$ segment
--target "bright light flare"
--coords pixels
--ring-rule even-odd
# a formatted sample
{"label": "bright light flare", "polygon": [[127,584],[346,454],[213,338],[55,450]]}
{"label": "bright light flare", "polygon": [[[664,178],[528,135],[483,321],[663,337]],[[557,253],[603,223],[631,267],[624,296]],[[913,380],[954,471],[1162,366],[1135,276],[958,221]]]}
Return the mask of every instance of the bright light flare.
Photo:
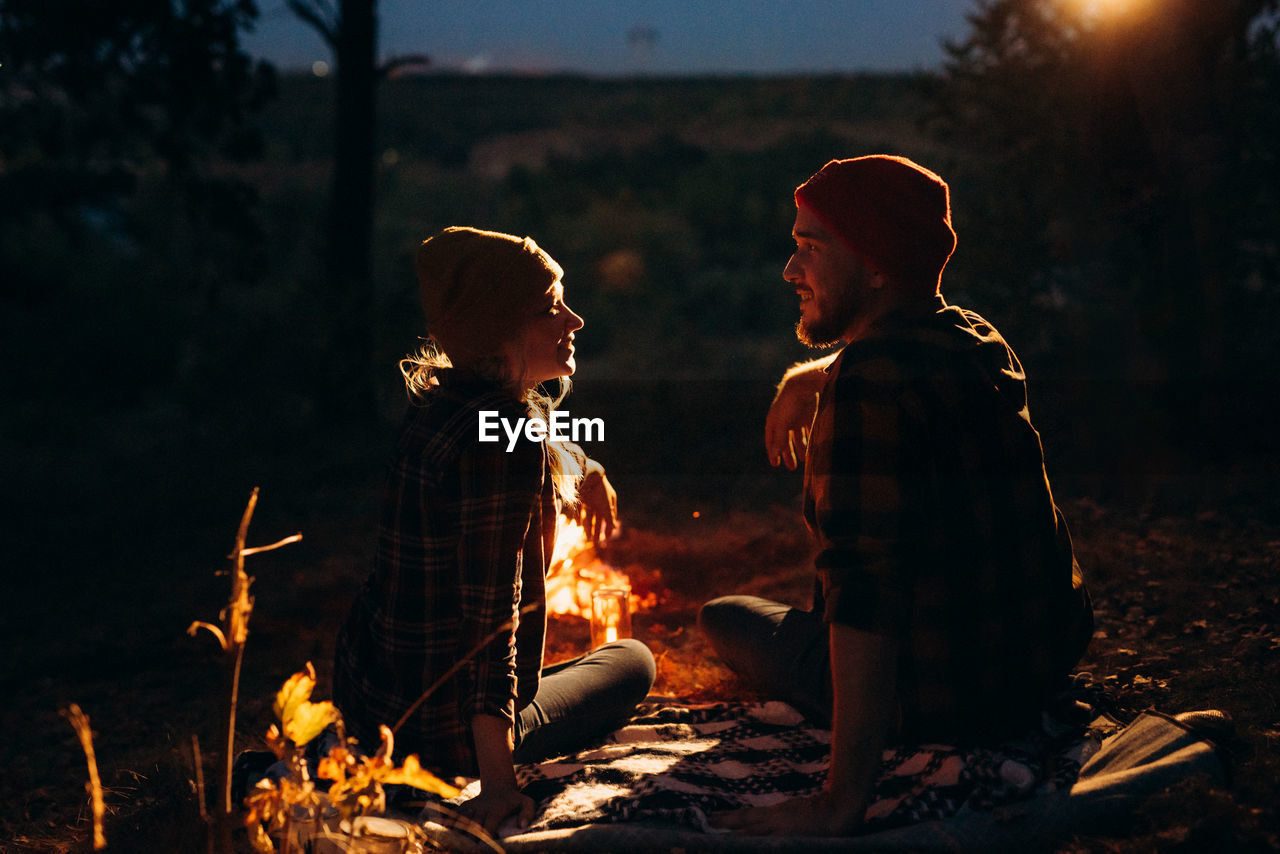
{"label": "bright light flare", "polygon": [[1139,15],[1154,9],[1158,0],[1058,0],[1069,13],[1091,24],[1117,21]]}

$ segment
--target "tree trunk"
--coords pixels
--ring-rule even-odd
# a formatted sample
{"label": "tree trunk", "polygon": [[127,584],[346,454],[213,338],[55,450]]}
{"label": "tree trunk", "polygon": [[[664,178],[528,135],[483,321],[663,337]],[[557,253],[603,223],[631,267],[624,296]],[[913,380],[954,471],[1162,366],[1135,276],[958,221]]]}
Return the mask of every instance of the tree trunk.
{"label": "tree trunk", "polygon": [[[1232,154],[1240,148],[1225,120],[1221,89],[1231,84],[1229,50],[1236,35],[1234,13],[1226,6],[1190,0],[1169,0],[1140,15],[1133,15],[1107,33],[1108,58],[1101,66],[1105,94],[1098,103],[1111,102],[1112,114],[1095,115],[1097,152],[1112,147],[1113,176],[1129,177],[1136,230],[1143,243],[1141,286],[1136,292],[1135,319],[1159,359],[1162,410],[1184,442],[1198,443],[1200,429],[1213,419],[1214,401],[1207,395],[1221,379],[1226,359],[1226,322],[1223,293],[1231,276],[1236,171]],[[1140,138],[1115,148],[1126,131]]]}
{"label": "tree trunk", "polygon": [[333,173],[327,238],[328,316],[333,324],[324,373],[319,378],[322,415],[347,420],[368,416],[374,409],[372,372],[373,326],[372,236],[374,209],[376,98],[377,81],[375,0],[342,0],[340,24],[335,33],[337,80]]}

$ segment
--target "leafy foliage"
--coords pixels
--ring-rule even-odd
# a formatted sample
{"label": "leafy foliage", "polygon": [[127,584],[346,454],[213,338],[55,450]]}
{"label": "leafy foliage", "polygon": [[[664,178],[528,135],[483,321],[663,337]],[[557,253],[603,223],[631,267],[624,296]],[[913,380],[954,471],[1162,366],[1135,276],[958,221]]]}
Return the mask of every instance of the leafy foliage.
{"label": "leafy foliage", "polygon": [[[283,729],[273,728],[268,737],[268,744],[282,745],[282,739],[295,746],[304,746],[316,737],[327,727],[339,719],[340,715],[331,702],[312,703],[310,699],[315,687],[316,679],[314,668],[308,663],[306,670],[292,675],[277,694],[273,710]],[[277,750],[278,758],[282,758],[282,748]]]}
{"label": "leafy foliage", "polygon": [[217,184],[199,173],[213,156],[237,160],[256,153],[261,143],[247,120],[271,92],[271,71],[239,50],[238,34],[257,17],[253,0],[134,0],[105,4],[83,0],[8,0],[0,10],[0,54],[4,59],[0,106],[0,152],[5,162],[3,178],[9,199],[19,194],[32,205],[5,205],[8,216],[37,207],[60,212],[81,203],[100,203],[136,188],[138,175],[159,161],[185,188],[189,202],[201,202],[214,218],[226,213],[219,199],[200,198]]}
{"label": "leafy foliage", "polygon": [[0,5],[0,199],[0,264],[6,284],[0,294],[3,334],[32,367],[31,372],[6,377],[4,391],[10,399],[30,402],[82,372],[87,363],[97,364],[97,382],[79,384],[75,396],[83,402],[135,405],[141,398],[170,390],[197,314],[217,305],[234,285],[255,281],[261,267],[260,229],[251,212],[258,191],[226,168],[258,154],[262,145],[251,118],[273,92],[274,72],[239,49],[239,33],[257,17],[252,0],[128,0],[103,4],[93,0],[8,0]]}
{"label": "leafy foliage", "polygon": [[[286,763],[290,773],[278,779],[268,778],[260,781],[246,799],[244,822],[255,850],[269,854],[276,850],[271,833],[285,838],[284,851],[290,851],[291,823],[304,815],[309,825],[308,834],[328,835],[332,832],[319,821],[325,806],[330,804],[337,814],[345,843],[350,847],[356,817],[383,814],[387,806],[386,786],[406,785],[449,799],[461,791],[422,767],[417,755],[409,755],[399,767],[393,762],[394,740],[390,727],[381,726],[381,744],[375,753],[366,755],[356,750],[353,741],[344,737],[311,769],[301,749],[332,725],[342,734],[342,715],[330,701],[310,702],[317,676],[309,661],[305,670],[293,674],[278,691],[273,708],[276,719],[266,734],[266,742],[278,759]],[[327,792],[322,794],[315,783],[315,778],[330,781]]]}

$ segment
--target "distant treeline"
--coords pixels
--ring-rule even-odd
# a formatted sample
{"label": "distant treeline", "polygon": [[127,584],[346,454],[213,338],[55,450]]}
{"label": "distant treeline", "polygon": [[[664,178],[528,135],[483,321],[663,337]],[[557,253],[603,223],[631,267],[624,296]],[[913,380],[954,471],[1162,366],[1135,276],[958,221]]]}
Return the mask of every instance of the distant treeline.
{"label": "distant treeline", "polygon": [[[393,419],[403,403],[394,364],[423,334],[411,264],[417,242],[449,224],[468,224],[532,235],[564,264],[570,302],[587,318],[580,349],[584,369],[574,408],[627,424],[611,453],[636,456],[619,464],[684,471],[696,461],[755,458],[771,380],[805,352],[794,340],[795,303],[780,274],[791,249],[792,189],[829,159],[876,152],[905,153],[951,181],[959,247],[944,280],[946,295],[987,315],[1003,329],[1028,364],[1054,454],[1102,468],[1153,442],[1197,448],[1207,427],[1265,417],[1256,398],[1223,381],[1274,382],[1275,336],[1257,320],[1276,308],[1273,170],[1247,189],[1253,247],[1215,272],[1215,323],[1233,333],[1207,373],[1199,344],[1186,344],[1202,300],[1179,285],[1162,294],[1149,274],[1178,262],[1168,243],[1184,232],[1195,246],[1197,217],[1164,226],[1169,189],[1150,176],[1125,172],[1124,146],[1150,146],[1130,117],[1110,124],[1116,148],[1105,150],[1084,137],[1057,145],[1065,105],[1046,113],[1035,89],[1024,92],[1026,127],[1016,109],[957,118],[955,105],[981,103],[940,74],[606,80],[571,76],[515,77],[427,74],[389,79],[379,92],[372,328],[367,335],[381,415]],[[0,259],[12,289],[1,330],[25,367],[4,379],[8,428],[32,441],[46,437],[51,412],[141,410],[217,432],[317,430],[315,354],[340,345],[315,295],[323,282],[323,248],[332,128],[331,80],[287,74],[255,120],[262,142],[257,158],[214,158],[207,174],[219,190],[193,209],[163,171],[131,165],[131,192],[0,219]],[[1238,177],[1195,200],[1244,204]],[[677,454],[661,444],[672,433],[704,437]],[[1180,343],[1195,351],[1195,359],[1175,360]]]}
{"label": "distant treeline", "polygon": [[[446,167],[466,166],[476,145],[496,137],[538,130],[574,129],[594,133],[646,129],[659,133],[677,133],[689,128],[734,127],[742,123],[795,122],[798,129],[847,121],[919,118],[938,80],[930,75],[876,74],[778,77],[722,76],[694,78],[599,78],[574,75],[531,76],[430,74],[406,74],[388,81],[379,95],[379,138],[383,147]],[[275,155],[301,160],[328,158],[331,149],[327,132],[332,104],[332,83],[303,73],[281,76],[276,101],[262,116],[261,125]],[[752,144],[750,138],[737,140],[740,145]]]}

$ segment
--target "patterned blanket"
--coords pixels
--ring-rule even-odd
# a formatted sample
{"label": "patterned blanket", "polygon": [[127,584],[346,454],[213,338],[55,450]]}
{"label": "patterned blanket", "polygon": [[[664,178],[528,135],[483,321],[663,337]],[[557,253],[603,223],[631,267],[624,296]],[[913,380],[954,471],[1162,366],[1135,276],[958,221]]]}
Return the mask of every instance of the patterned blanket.
{"label": "patterned blanket", "polygon": [[[809,726],[793,708],[777,701],[759,704],[648,705],[631,724],[613,734],[603,745],[570,756],[517,768],[520,785],[539,807],[531,831],[643,820],[709,831],[708,815],[750,805],[767,805],[818,791],[826,778],[831,732]],[[1084,761],[1096,750],[1105,732],[1047,719],[1042,730],[994,749],[963,750],[941,745],[886,750],[866,824],[867,832],[950,817],[964,810],[984,810],[1072,786]],[[473,796],[475,783],[457,801]]]}

